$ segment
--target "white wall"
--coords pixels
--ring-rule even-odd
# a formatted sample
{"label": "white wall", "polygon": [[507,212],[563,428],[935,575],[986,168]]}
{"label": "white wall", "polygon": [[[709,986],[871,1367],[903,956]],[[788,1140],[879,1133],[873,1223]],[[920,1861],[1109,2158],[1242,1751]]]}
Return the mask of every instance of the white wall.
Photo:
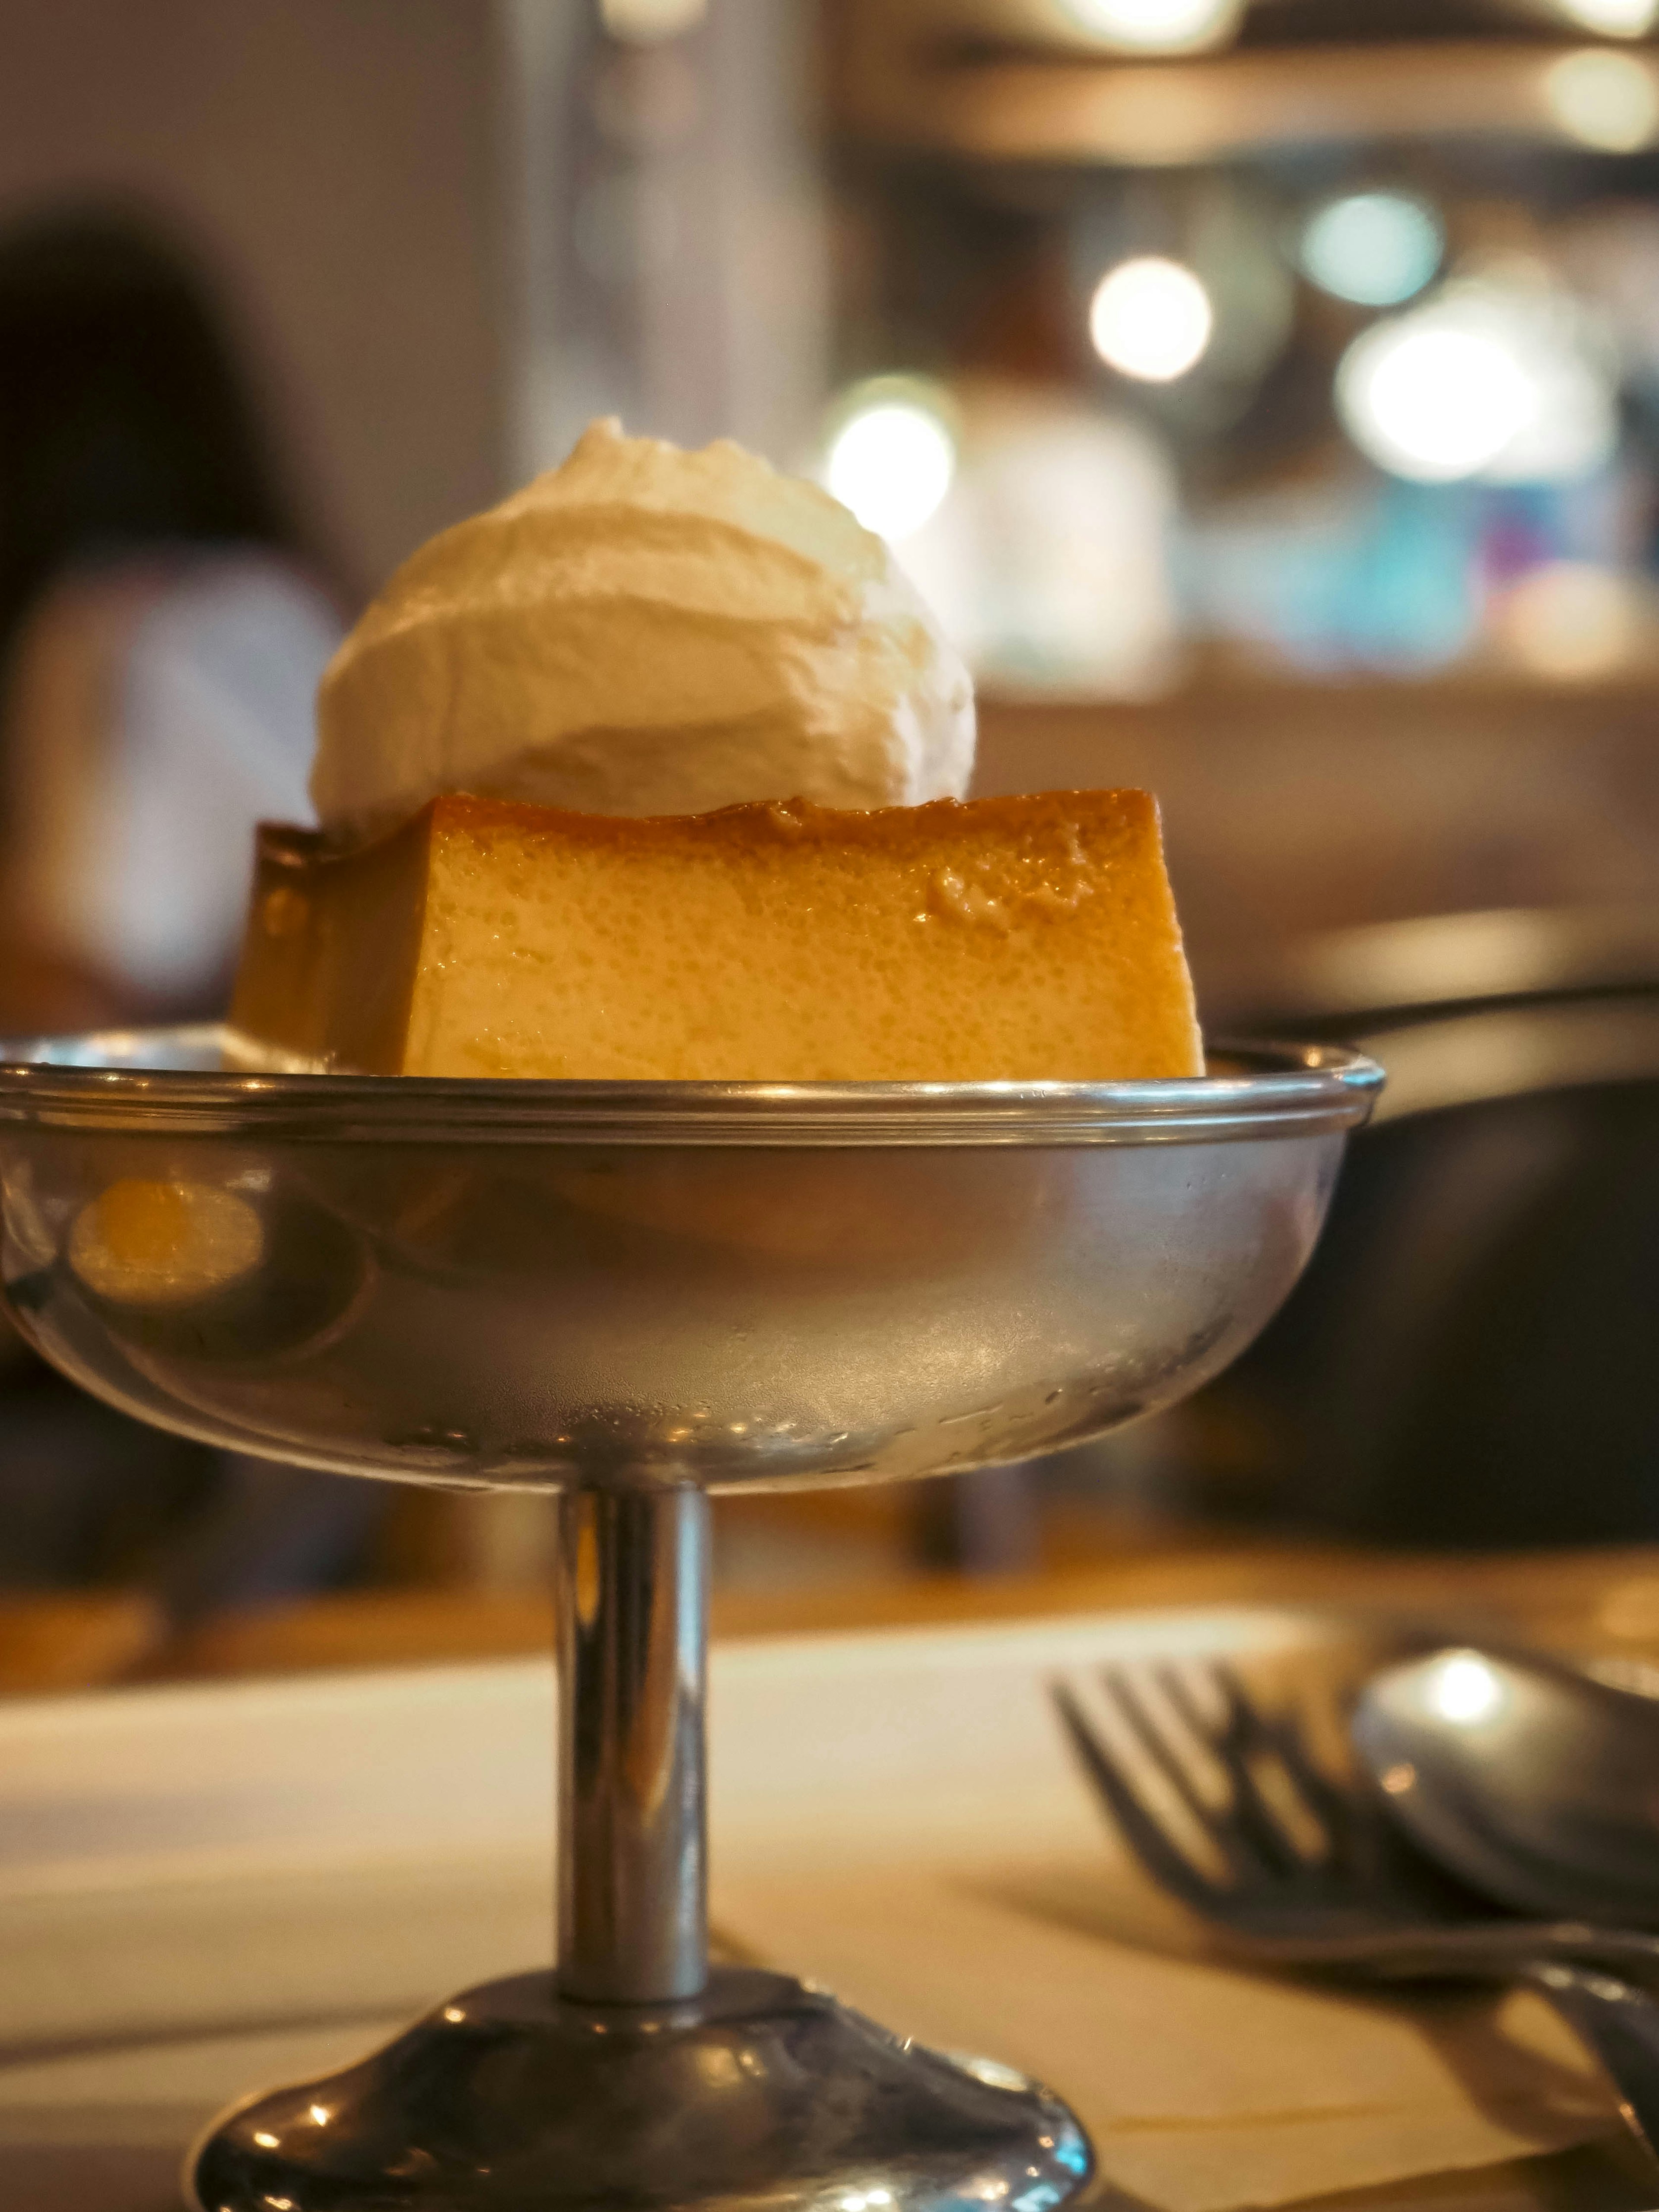
{"label": "white wall", "polygon": [[505,444],[495,135],[501,110],[490,0],[0,0],[0,226],[26,207],[92,194],[140,201],[169,219],[222,279],[240,336],[274,416],[279,458],[350,581],[368,587],[426,535],[499,494]]}

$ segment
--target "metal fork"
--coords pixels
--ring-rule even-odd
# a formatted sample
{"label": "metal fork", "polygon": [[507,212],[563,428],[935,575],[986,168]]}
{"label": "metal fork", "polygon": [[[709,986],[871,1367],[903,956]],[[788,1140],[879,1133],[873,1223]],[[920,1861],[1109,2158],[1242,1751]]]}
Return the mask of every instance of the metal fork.
{"label": "metal fork", "polygon": [[1659,2005],[1640,1984],[1659,1982],[1659,1936],[1573,1923],[1486,1917],[1480,1904],[1420,1859],[1368,1802],[1334,1782],[1311,1752],[1299,1719],[1259,1707],[1230,1665],[1206,1662],[1199,1667],[1109,1668],[1101,1679],[1115,1744],[1063,1681],[1051,1686],[1054,1706],[1092,1790],[1148,1875],[1223,1934],[1228,1948],[1249,1961],[1364,1981],[1468,1981],[1530,1985],[1552,2005],[1600,2061],[1632,2133],[1659,2158]]}

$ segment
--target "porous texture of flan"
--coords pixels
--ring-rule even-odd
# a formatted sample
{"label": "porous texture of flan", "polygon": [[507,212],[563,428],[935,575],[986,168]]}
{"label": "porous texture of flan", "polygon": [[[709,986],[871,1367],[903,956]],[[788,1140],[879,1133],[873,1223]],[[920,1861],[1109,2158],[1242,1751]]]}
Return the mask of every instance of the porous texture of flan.
{"label": "porous texture of flan", "polygon": [[437,799],[393,835],[343,854],[313,834],[281,828],[263,831],[250,925],[231,1018],[239,1029],[284,1051],[343,1070],[465,1077],[806,1081],[1109,1080],[1201,1074],[1201,1044],[1152,798],[1128,791],[1047,794],[847,812],[798,802],[749,805],[691,817],[626,819],[455,795]]}

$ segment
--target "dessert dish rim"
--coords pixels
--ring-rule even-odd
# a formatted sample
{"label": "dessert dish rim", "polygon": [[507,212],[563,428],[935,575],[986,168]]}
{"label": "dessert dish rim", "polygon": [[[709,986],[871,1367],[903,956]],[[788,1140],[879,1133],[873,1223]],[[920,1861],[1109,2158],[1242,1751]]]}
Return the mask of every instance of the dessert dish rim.
{"label": "dessert dish rim", "polygon": [[1221,1141],[1337,1133],[1366,1120],[1382,1084],[1382,1071],[1360,1052],[1327,1044],[1217,1043],[1209,1054],[1221,1069],[1205,1077],[1119,1082],[846,1083],[620,1081],[352,1074],[247,1066],[253,1048],[222,1023],[0,1041],[0,1126],[344,1142],[478,1142],[772,1147],[1046,1146]]}

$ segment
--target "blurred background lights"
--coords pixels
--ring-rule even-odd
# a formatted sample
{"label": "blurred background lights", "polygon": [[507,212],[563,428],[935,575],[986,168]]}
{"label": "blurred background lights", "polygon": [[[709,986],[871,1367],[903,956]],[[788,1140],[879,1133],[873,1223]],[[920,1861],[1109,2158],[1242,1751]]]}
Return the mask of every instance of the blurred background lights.
{"label": "blurred background lights", "polygon": [[944,501],[956,471],[956,441],[943,410],[929,404],[921,390],[908,393],[878,383],[848,402],[830,440],[823,475],[827,489],[853,511],[861,524],[892,542],[919,531]]}
{"label": "blurred background lights", "polygon": [[1123,46],[1157,53],[1190,51],[1217,44],[1234,29],[1243,12],[1243,0],[1061,0],[1066,14],[1082,27]]}
{"label": "blurred background lights", "polygon": [[1562,131],[1582,143],[1604,152],[1632,152],[1648,145],[1659,131],[1659,87],[1649,65],[1632,56],[1591,47],[1561,57],[1550,65],[1544,76],[1544,94],[1551,114]]}
{"label": "blurred background lights", "polygon": [[1565,483],[1586,478],[1610,459],[1619,434],[1615,397],[1609,375],[1585,348],[1577,320],[1549,288],[1529,282],[1470,283],[1361,334],[1338,369],[1337,403],[1345,426],[1360,449],[1391,474],[1421,482],[1448,483],[1475,477],[1506,483]]}
{"label": "blurred background lights", "polygon": [[1558,680],[1589,680],[1613,672],[1633,659],[1642,644],[1645,625],[1643,599],[1636,581],[1615,569],[1589,562],[1559,560],[1545,562],[1522,577],[1505,595],[1498,627],[1500,638],[1516,663],[1535,674]]}
{"label": "blurred background lights", "polygon": [[1393,474],[1424,482],[1449,482],[1476,475],[1497,457],[1527,418],[1534,398],[1514,354],[1492,333],[1438,326],[1426,320],[1381,326],[1355,341],[1339,372],[1337,401],[1346,426],[1363,451]]}
{"label": "blurred background lights", "polygon": [[1089,318],[1090,336],[1097,353],[1109,365],[1127,377],[1147,382],[1170,382],[1187,374],[1204,355],[1214,331],[1214,315],[1209,295],[1198,276],[1182,264],[1158,257],[1140,257],[1123,262],[1106,274],[1094,291]]}
{"label": "blurred background lights", "polygon": [[1376,191],[1348,195],[1327,203],[1310,217],[1301,238],[1299,260],[1307,276],[1328,293],[1358,304],[1376,307],[1396,305],[1419,291],[1437,272],[1443,249],[1443,235],[1437,215],[1419,199],[1396,191]]}
{"label": "blurred background lights", "polygon": [[1659,22],[1659,0],[1556,0],[1561,14],[1579,27],[1609,36],[1633,38],[1644,36]]}
{"label": "blurred background lights", "polygon": [[612,37],[630,44],[650,45],[685,34],[702,22],[707,14],[707,0],[600,0],[600,20],[605,31]]}

